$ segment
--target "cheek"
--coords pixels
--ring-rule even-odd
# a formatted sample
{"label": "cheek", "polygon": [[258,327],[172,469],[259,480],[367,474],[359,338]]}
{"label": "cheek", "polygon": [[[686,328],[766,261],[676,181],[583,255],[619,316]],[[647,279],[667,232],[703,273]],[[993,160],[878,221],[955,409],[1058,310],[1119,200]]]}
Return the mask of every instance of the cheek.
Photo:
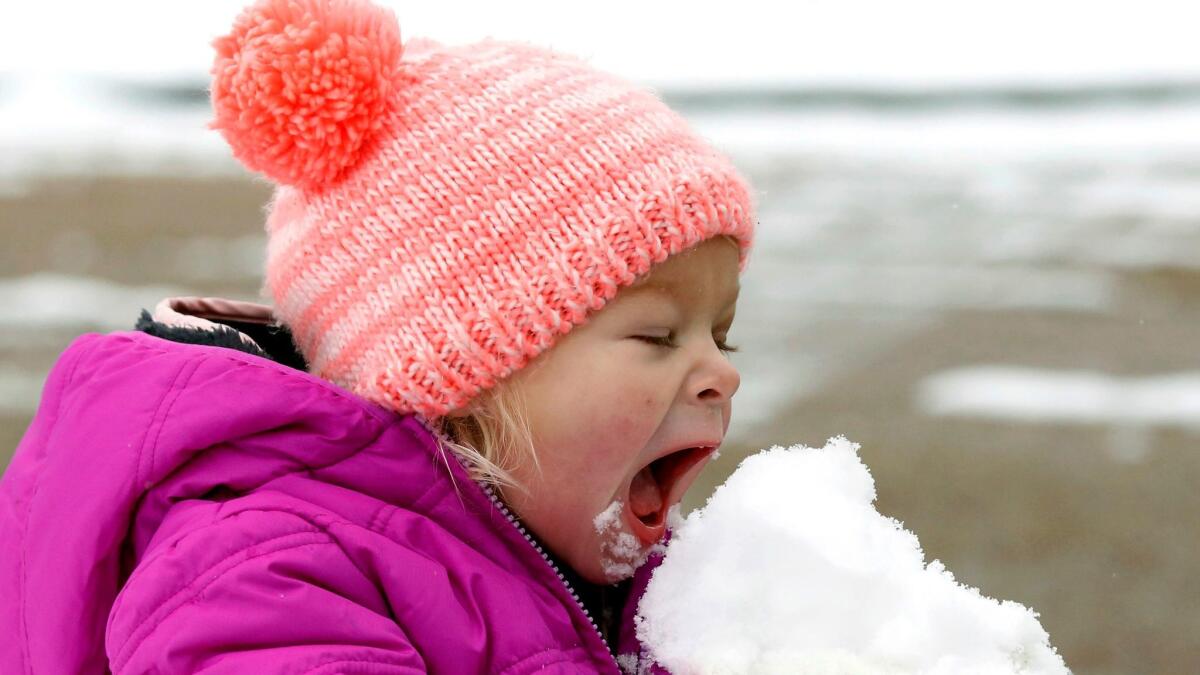
{"label": "cheek", "polygon": [[607,352],[588,357],[572,354],[538,373],[531,392],[537,411],[533,416],[535,441],[545,457],[565,470],[576,470],[586,466],[595,471],[598,463],[607,463],[624,470],[623,461],[632,454],[639,452],[652,437],[671,404],[673,392],[663,385],[662,373],[652,373],[641,368],[631,371],[620,366],[628,363],[629,354],[617,352]]}
{"label": "cheek", "polygon": [[620,406],[610,411],[609,422],[612,432],[624,438],[646,435],[656,427],[660,418],[658,402],[652,397],[639,397],[626,399],[621,402]]}
{"label": "cheek", "polygon": [[659,398],[650,391],[631,391],[626,387],[594,389],[585,395],[573,398],[569,414],[552,422],[558,432],[555,436],[560,443],[570,446],[570,453],[580,466],[592,471],[624,473],[628,468],[625,464],[630,457],[637,456],[654,434],[663,417],[665,408]]}
{"label": "cheek", "polygon": [[613,397],[603,414],[608,433],[617,444],[615,451],[627,454],[640,450],[652,436],[664,418],[669,402],[664,402],[658,393],[649,388],[639,391],[623,390]]}

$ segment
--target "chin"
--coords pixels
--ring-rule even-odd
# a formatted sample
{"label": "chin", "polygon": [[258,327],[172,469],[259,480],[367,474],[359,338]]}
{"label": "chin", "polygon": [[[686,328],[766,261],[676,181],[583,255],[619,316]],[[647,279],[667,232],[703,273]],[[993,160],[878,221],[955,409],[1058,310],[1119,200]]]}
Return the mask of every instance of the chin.
{"label": "chin", "polygon": [[599,560],[592,559],[577,566],[572,567],[578,575],[588,582],[594,584],[613,584],[622,580],[626,577],[613,577],[606,573],[602,568]]}
{"label": "chin", "polygon": [[596,516],[593,522],[595,530],[595,553],[587,562],[586,573],[577,569],[582,576],[595,583],[616,583],[632,576],[646,560],[656,541],[646,541],[630,525],[628,503],[618,499],[612,502],[606,510]]}

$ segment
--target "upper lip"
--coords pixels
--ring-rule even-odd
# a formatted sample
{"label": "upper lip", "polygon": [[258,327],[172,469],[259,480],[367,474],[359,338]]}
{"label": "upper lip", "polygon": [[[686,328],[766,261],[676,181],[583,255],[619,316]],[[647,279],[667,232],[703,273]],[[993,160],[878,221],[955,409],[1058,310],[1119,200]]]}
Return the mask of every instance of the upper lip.
{"label": "upper lip", "polygon": [[699,447],[717,449],[720,445],[722,440],[718,438],[717,440],[704,440],[692,442],[688,442],[672,446],[671,449],[662,451],[648,461],[643,467],[658,460],[677,452]]}

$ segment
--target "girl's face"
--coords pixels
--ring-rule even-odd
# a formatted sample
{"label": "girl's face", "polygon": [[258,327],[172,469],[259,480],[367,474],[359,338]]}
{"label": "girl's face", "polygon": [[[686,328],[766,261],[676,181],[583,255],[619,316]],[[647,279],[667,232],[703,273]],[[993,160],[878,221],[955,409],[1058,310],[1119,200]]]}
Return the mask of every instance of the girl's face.
{"label": "girl's face", "polygon": [[559,557],[590,582],[611,582],[629,576],[663,534],[668,508],[678,502],[724,437],[730,421],[732,397],[739,386],[739,374],[723,350],[734,316],[739,287],[737,246],[718,237],[660,263],[636,285],[625,288],[599,312],[566,335],[513,377],[512,383],[525,397],[538,463],[528,462],[511,472],[523,488],[505,489],[504,498],[526,523]]}

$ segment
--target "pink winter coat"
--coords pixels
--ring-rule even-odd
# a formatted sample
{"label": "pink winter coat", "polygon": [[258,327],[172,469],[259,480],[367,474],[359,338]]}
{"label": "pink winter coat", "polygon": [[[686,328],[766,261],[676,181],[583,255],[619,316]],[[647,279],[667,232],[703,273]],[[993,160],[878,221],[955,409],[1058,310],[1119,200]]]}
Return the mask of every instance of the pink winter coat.
{"label": "pink winter coat", "polygon": [[[331,673],[617,673],[619,668],[591,620],[553,565],[492,494],[474,482],[417,417],[396,414],[297,369],[226,347],[176,343],[139,332],[82,335],[63,353],[47,379],[39,408],[0,486],[0,673]],[[631,619],[648,576],[649,564],[635,578],[616,641],[618,653],[640,654]]]}

